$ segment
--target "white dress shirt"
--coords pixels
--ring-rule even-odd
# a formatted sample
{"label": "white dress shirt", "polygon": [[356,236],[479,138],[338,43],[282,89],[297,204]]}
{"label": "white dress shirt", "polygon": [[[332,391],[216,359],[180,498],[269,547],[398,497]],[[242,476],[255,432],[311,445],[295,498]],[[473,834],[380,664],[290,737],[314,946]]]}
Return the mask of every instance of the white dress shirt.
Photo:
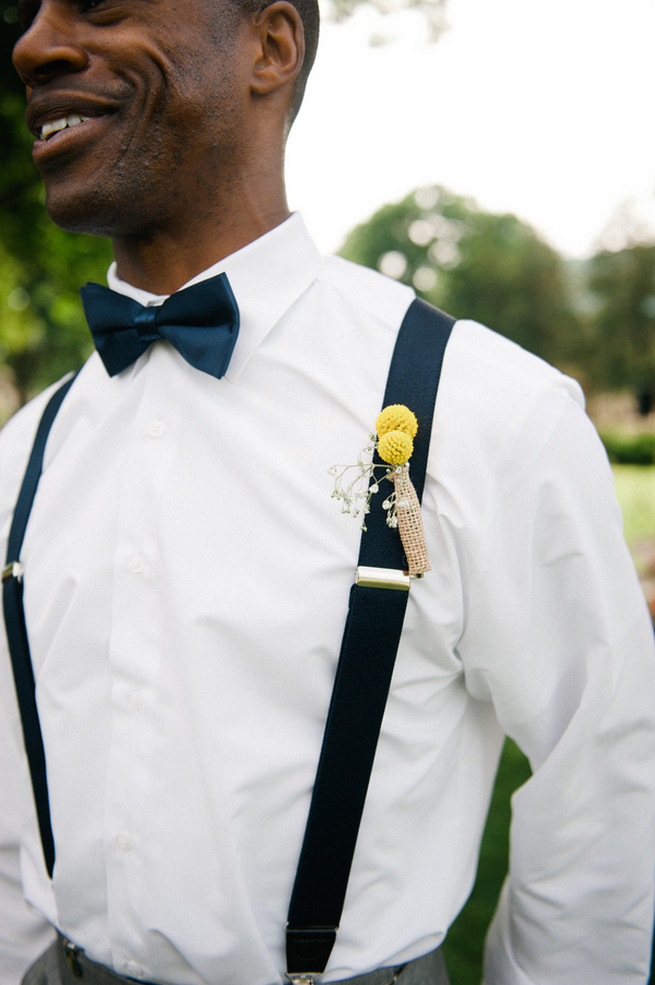
{"label": "white dress shirt", "polygon": [[[0,979],[14,985],[57,927],[93,958],[128,976],[175,985],[274,985],[284,973],[284,928],[358,552],[360,526],[331,497],[330,465],[356,461],[379,412],[396,331],[413,296],[408,288],[340,260],[320,257],[297,215],[206,273],[226,270],[240,306],[243,322],[227,376],[219,381],[193,369],[165,342],[156,343],[130,368],[111,380],[96,354],[87,362],[56,418],[21,558],[25,566],[25,603],[47,762],[56,862],[52,885],[44,869],[4,637],[0,654],[2,741],[0,757]],[[413,587],[338,939],[325,978],[335,980],[416,957],[439,945],[469,892],[503,736],[510,735],[529,757],[534,776],[513,798],[511,869],[487,947],[486,985],[632,985],[646,980],[653,913],[655,741],[655,652],[645,605],[626,546],[607,461],[574,382],[501,337],[472,322],[459,321],[447,348],[422,509],[433,571]],[[0,533],[4,539],[45,394],[15,416],[0,434]],[[109,273],[110,285],[145,302],[152,299]]]}

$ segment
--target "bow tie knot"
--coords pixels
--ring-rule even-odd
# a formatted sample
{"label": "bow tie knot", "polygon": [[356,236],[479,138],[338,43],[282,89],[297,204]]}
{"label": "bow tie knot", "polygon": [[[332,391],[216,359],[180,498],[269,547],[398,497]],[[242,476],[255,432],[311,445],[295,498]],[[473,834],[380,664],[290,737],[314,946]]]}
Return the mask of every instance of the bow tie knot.
{"label": "bow tie knot", "polygon": [[81,291],[83,306],[98,352],[109,374],[113,376],[130,366],[154,341],[165,340],[172,344],[192,366],[219,379],[225,374],[236,342],[239,328],[239,310],[226,274],[222,273],[174,293],[160,305],[147,306],[98,284],[87,284]]}
{"label": "bow tie knot", "polygon": [[157,313],[159,306],[143,306],[141,310],[136,312],[133,317],[133,324],[141,341],[149,344],[163,338],[157,326]]}

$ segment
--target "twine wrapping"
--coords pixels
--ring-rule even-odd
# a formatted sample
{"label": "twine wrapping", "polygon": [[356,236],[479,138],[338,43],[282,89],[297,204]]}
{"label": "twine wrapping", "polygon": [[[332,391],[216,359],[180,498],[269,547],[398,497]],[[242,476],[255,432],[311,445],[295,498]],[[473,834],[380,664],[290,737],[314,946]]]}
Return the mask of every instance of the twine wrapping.
{"label": "twine wrapping", "polygon": [[409,465],[406,463],[390,476],[396,488],[396,515],[398,522],[398,529],[406,556],[409,575],[421,575],[431,570],[425,539],[421,510],[418,498],[409,474]]}

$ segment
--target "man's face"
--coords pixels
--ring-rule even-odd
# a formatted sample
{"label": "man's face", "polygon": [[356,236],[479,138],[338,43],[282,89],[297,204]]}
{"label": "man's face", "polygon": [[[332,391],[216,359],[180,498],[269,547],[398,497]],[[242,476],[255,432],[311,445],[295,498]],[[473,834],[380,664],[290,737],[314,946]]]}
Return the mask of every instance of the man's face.
{"label": "man's face", "polygon": [[19,7],[24,31],[14,50],[14,64],[28,87],[27,123],[36,138],[32,155],[45,183],[47,207],[53,219],[64,228],[112,236],[149,236],[200,210],[215,208],[217,188],[229,186],[248,136],[245,115],[249,91],[244,79],[240,23],[226,12],[227,0],[22,0]]}

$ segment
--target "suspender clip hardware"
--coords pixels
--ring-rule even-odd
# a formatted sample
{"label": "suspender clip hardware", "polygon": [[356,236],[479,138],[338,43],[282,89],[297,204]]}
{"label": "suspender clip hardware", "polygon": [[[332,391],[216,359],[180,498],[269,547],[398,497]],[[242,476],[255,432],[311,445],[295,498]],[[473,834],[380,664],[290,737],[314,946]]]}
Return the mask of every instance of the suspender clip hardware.
{"label": "suspender clip hardware", "polygon": [[296,974],[290,973],[286,973],[285,977],[294,985],[315,985],[315,978],[317,977],[317,973],[300,973]]}
{"label": "suspender clip hardware", "polygon": [[62,937],[62,946],[66,960],[74,977],[81,978],[83,975],[83,970],[77,957],[82,953],[82,949],[67,939]]}
{"label": "suspender clip hardware", "polygon": [[2,583],[8,582],[13,578],[20,580],[22,579],[24,572],[24,565],[17,561],[8,564],[2,571]]}
{"label": "suspender clip hardware", "polygon": [[356,582],[357,586],[388,589],[404,591],[409,591],[414,576],[400,569],[395,569],[364,566],[359,566],[356,571]]}

